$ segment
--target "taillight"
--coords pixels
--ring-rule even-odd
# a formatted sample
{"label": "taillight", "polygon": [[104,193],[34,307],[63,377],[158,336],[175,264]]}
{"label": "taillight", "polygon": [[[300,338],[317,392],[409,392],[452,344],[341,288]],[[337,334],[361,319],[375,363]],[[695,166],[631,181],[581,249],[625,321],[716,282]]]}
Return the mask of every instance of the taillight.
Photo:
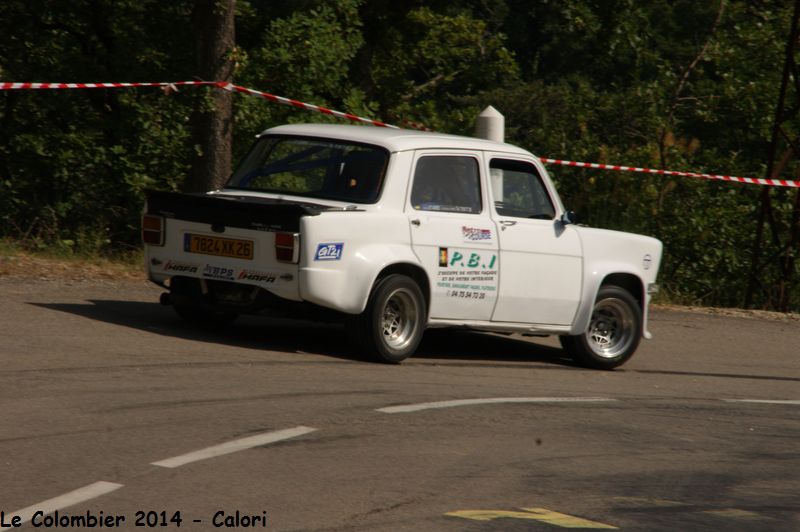
{"label": "taillight", "polygon": [[275,233],[275,245],[276,259],[281,262],[294,263],[299,263],[299,234],[295,233]]}
{"label": "taillight", "polygon": [[145,244],[157,246],[164,246],[164,218],[161,216],[146,214],[142,218],[142,239]]}

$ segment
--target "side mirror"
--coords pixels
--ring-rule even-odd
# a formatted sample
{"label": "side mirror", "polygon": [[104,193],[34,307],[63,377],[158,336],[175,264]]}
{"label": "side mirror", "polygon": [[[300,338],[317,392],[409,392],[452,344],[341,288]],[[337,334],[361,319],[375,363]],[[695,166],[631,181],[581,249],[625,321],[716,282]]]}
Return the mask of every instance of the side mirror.
{"label": "side mirror", "polygon": [[565,211],[561,216],[560,220],[563,225],[571,225],[576,223],[577,219],[576,214],[572,211]]}

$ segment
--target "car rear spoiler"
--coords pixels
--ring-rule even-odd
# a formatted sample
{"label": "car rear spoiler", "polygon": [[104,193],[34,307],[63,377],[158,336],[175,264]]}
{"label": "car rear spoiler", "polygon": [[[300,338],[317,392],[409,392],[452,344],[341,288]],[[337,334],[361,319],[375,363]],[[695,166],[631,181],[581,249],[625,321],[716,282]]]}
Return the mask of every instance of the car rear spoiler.
{"label": "car rear spoiler", "polygon": [[156,215],[194,222],[207,223],[219,227],[234,227],[259,230],[297,232],[300,225],[300,218],[304,216],[316,216],[328,207],[313,204],[265,198],[256,198],[247,196],[196,194],[146,190],[146,214]]}

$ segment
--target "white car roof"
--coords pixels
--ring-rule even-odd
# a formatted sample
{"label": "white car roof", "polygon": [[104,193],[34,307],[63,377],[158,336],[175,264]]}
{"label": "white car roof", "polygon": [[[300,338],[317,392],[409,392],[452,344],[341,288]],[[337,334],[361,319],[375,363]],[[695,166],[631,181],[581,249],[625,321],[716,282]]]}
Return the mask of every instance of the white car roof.
{"label": "white car roof", "polygon": [[511,153],[520,155],[533,156],[530,152],[510,144],[502,143],[476,138],[422,131],[364,125],[314,124],[293,124],[279,126],[265,130],[258,136],[275,134],[338,139],[375,145],[385,148],[391,152],[397,152],[424,148],[429,149],[434,148],[463,149]]}

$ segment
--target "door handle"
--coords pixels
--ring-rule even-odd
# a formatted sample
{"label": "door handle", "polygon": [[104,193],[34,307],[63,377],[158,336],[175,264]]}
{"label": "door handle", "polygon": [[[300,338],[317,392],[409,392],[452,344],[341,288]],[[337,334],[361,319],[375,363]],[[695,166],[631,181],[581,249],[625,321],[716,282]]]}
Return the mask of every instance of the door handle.
{"label": "door handle", "polygon": [[517,221],[509,220],[502,220],[498,222],[502,225],[502,226],[507,227],[513,226],[517,224]]}
{"label": "door handle", "polygon": [[414,219],[410,221],[411,224],[415,226],[419,226],[421,225],[421,221],[418,219]]}

